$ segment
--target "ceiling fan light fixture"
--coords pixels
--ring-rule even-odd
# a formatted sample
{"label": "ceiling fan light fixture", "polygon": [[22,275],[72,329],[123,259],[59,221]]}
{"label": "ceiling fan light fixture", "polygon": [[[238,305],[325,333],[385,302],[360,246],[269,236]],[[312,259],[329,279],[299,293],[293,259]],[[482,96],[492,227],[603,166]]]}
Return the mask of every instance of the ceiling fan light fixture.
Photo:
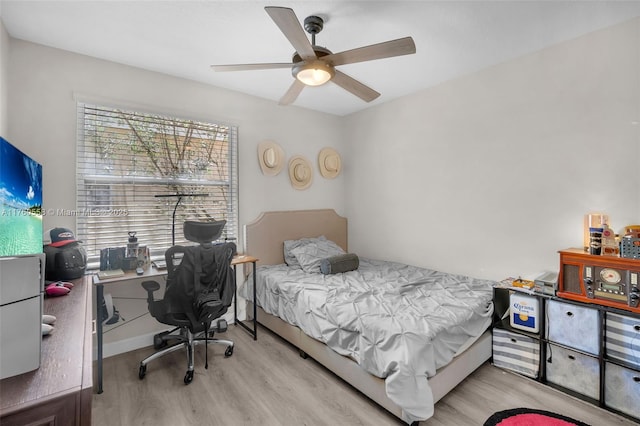
{"label": "ceiling fan light fixture", "polygon": [[[290,43],[294,50],[291,62],[279,63],[212,65],[213,71],[233,71],[287,68],[291,67],[292,75],[295,79],[278,103],[282,105],[288,105],[295,101],[305,86],[320,86],[331,80],[337,85],[366,102],[370,102],[378,98],[381,94],[346,74],[335,69],[339,66],[417,53],[412,37],[406,37],[335,53],[324,47],[316,45],[316,36],[323,28],[324,22],[323,18],[314,15],[306,18],[302,27],[294,11],[286,7],[266,6],[265,10]],[[311,41],[306,37],[305,31],[311,35]]]}
{"label": "ceiling fan light fixture", "polygon": [[292,73],[294,77],[307,86],[320,86],[332,79],[335,74],[334,68],[325,62],[318,60],[316,60],[296,65],[292,69]]}

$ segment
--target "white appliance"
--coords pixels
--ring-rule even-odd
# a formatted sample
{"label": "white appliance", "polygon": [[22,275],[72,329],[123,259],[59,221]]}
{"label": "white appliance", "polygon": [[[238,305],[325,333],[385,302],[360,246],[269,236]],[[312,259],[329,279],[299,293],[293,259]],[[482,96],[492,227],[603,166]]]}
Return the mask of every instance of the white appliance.
{"label": "white appliance", "polygon": [[0,380],[34,370],[40,367],[42,332],[42,301],[44,289],[45,255],[41,254],[27,255],[0,258]]}

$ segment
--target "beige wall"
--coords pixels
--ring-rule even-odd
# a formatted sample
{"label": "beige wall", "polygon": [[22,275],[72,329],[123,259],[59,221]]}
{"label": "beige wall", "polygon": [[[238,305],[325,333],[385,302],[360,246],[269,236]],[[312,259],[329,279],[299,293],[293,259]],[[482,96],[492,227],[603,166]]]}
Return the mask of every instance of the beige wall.
{"label": "beige wall", "polygon": [[[636,19],[543,50],[346,117],[337,117],[292,107],[277,107],[275,103],[192,82],[11,39],[8,80],[12,89],[7,96],[11,107],[8,138],[44,164],[45,208],[74,208],[75,96],[79,95],[158,111],[237,124],[240,129],[241,226],[264,210],[331,207],[350,218],[350,248],[364,256],[393,259],[443,270],[493,278],[557,268],[556,250],[581,244],[583,214],[600,209],[610,214],[615,229],[640,220],[639,134],[640,108],[640,21]],[[289,155],[302,154],[313,160],[327,141],[343,153],[344,173],[335,180],[323,180],[317,172],[310,191],[294,191],[290,186],[285,172],[274,178],[262,177],[256,159],[256,145],[263,139],[277,140]],[[74,226],[72,217],[46,217],[45,226],[59,225]]]}
{"label": "beige wall", "polygon": [[[48,209],[75,209],[76,98],[88,99],[202,120],[220,121],[239,126],[240,226],[252,220],[263,210],[331,207],[344,214],[343,178],[328,180],[321,177],[315,164],[319,151],[328,144],[342,151],[341,122],[339,118],[294,107],[281,107],[272,102],[186,80],[51,48],[11,38],[9,77],[12,89],[9,93],[10,111],[9,141],[43,164],[44,186],[43,208]],[[314,184],[305,192],[292,189],[285,169],[277,177],[267,177],[261,174],[257,158],[257,144],[264,139],[276,140],[289,156],[302,154],[313,162],[315,170]],[[45,216],[44,227],[63,226],[75,228],[74,217]]]}
{"label": "beige wall", "polygon": [[[44,209],[75,209],[76,101],[82,99],[196,119],[227,123],[239,126],[239,148],[240,226],[254,219],[261,211],[315,208],[333,208],[344,215],[344,184],[342,175],[330,181],[321,177],[316,166],[318,152],[327,144],[342,152],[341,120],[337,117],[293,107],[279,107],[275,103],[181,79],[100,60],[18,40],[10,39],[9,65],[2,68],[4,77],[6,68],[11,89],[7,95],[10,106],[8,139],[20,149],[43,164]],[[136,283],[132,285],[109,286],[105,291],[113,295],[115,304],[125,319],[137,319],[105,334],[105,356],[151,345],[153,334],[164,327],[148,316],[143,289]],[[257,144],[264,139],[274,140],[282,146],[288,157],[297,154],[305,155],[314,165],[315,173],[313,185],[303,192],[291,187],[286,169],[273,178],[262,175],[257,158]],[[43,221],[45,229],[55,226],[75,227],[75,217],[46,215]],[[240,302],[238,317],[244,318],[244,305]],[[226,314],[228,322],[232,320],[232,312]],[[3,64],[7,56],[2,49]],[[244,243],[240,235],[239,248]]]}
{"label": "beige wall", "polygon": [[484,70],[348,117],[346,125],[345,178],[351,249],[368,257],[392,259],[436,269],[496,279],[558,268],[557,250],[581,245],[584,213],[601,210],[609,213],[614,229],[640,221],[640,125],[632,123],[640,120],[640,19],[635,19]]}
{"label": "beige wall", "polygon": [[[484,70],[347,117],[337,117],[293,107],[278,107],[275,103],[213,87],[13,39],[0,26],[0,129],[14,144],[44,165],[44,208],[75,209],[75,184],[76,98],[86,98],[198,119],[219,120],[239,126],[240,226],[252,220],[262,211],[331,207],[349,218],[351,250],[363,256],[396,260],[440,270],[496,279],[558,268],[557,250],[581,244],[583,214],[600,209],[610,214],[614,229],[640,221],[640,124],[640,90],[640,20],[636,19]],[[313,160],[316,173],[312,187],[305,192],[292,189],[284,172],[273,179],[260,174],[255,147],[264,139],[276,140],[289,155],[302,154]],[[343,174],[333,181],[320,178],[314,156],[328,143],[343,154]],[[74,227],[73,217],[45,217],[45,227],[57,225]],[[141,334],[136,325],[117,339]],[[138,346],[140,341],[124,344],[118,351]]]}

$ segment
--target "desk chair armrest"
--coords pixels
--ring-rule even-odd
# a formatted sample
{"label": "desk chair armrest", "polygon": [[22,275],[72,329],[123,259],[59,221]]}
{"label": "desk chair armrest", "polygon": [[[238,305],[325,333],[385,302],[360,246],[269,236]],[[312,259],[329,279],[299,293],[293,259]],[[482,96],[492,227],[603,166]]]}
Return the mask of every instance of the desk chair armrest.
{"label": "desk chair armrest", "polygon": [[145,281],[141,283],[142,287],[146,290],[148,294],[147,295],[149,300],[152,301],[154,300],[153,293],[158,290],[160,289],[160,285],[158,282],[154,281]]}

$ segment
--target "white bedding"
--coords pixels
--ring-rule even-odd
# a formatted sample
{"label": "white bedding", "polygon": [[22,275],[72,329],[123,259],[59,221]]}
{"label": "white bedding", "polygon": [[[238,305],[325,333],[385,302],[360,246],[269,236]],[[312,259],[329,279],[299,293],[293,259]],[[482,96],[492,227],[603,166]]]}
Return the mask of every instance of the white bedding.
{"label": "white bedding", "polygon": [[457,352],[481,335],[489,326],[493,310],[492,299],[492,281],[476,279],[402,264],[361,258],[359,268],[354,271],[332,275],[304,272],[300,267],[290,267],[285,264],[259,267],[257,273],[257,302],[265,311],[298,327],[306,334],[325,343],[338,353],[351,357],[370,373],[385,379],[386,392],[390,399],[403,409],[403,419],[408,422],[427,419],[433,415],[433,398],[427,379],[435,374],[437,369],[449,363]]}

